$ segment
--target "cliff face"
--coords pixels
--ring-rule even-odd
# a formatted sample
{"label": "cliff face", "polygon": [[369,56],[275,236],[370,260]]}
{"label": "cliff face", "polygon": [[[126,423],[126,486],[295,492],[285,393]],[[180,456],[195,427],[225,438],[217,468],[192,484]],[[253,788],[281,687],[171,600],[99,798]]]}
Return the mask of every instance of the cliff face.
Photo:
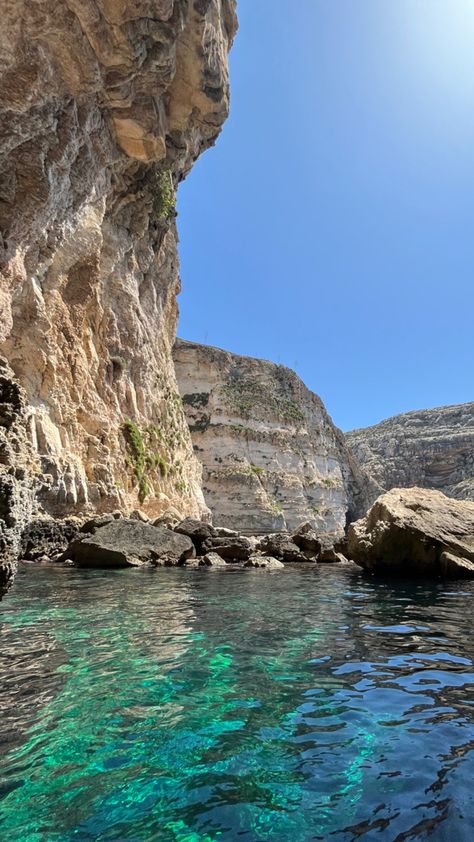
{"label": "cliff face", "polygon": [[372,427],[356,430],[346,435],[347,441],[357,460],[383,488],[388,490],[398,487],[418,486],[438,490],[453,498],[474,500],[474,403],[411,412],[394,417]]}
{"label": "cliff face", "polygon": [[4,0],[0,40],[0,344],[2,395],[9,423],[1,421],[0,458],[0,533],[6,549],[21,509],[38,505],[53,515],[140,505],[152,514],[174,504],[184,514],[202,514],[205,510],[200,485],[200,465],[195,460],[178,393],[171,355],[176,325],[179,284],[174,203],[176,187],[201,152],[213,143],[228,112],[227,53],[236,29],[235,0],[59,0]]}
{"label": "cliff face", "polygon": [[347,520],[363,513],[379,491],[358,467],[345,445],[343,434],[334,426],[319,397],[308,390],[296,374],[285,367],[261,360],[239,356],[217,349],[177,340],[173,351],[178,382],[193,440],[195,451],[203,466],[203,491],[216,523],[248,533],[262,533],[294,528],[304,521],[311,521],[320,533],[341,534]]}

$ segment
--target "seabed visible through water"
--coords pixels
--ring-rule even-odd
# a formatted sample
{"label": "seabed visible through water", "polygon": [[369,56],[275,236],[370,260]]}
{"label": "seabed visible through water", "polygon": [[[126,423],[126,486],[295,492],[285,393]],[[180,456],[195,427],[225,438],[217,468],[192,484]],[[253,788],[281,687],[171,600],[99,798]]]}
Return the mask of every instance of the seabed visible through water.
{"label": "seabed visible through water", "polygon": [[279,572],[158,570],[109,572],[34,567],[22,568],[12,591],[0,605],[1,740],[0,765],[0,841],[8,842],[84,842],[91,840],[122,842],[309,842],[313,840],[396,842],[427,839],[437,842],[471,842],[474,837],[473,583],[385,583],[370,579],[354,567],[302,567]]}

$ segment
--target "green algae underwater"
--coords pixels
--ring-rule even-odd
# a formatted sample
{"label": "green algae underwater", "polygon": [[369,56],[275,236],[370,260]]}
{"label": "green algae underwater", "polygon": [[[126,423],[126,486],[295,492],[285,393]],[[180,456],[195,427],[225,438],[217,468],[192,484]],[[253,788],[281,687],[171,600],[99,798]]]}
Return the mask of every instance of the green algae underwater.
{"label": "green algae underwater", "polygon": [[471,840],[474,821],[474,731],[471,609],[474,584],[380,583],[345,565],[340,567],[298,567],[281,572],[241,571],[130,570],[111,573],[33,566],[22,568],[12,592],[0,605],[1,743],[0,778],[0,839],[11,842],[65,842],[92,840],[187,842],[350,840]]}

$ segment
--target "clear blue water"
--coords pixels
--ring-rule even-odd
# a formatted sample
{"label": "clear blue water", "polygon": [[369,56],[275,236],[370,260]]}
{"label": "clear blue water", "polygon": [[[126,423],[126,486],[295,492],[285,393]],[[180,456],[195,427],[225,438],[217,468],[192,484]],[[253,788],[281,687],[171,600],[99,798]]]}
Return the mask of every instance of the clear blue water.
{"label": "clear blue water", "polygon": [[473,584],[379,583],[350,567],[297,568],[280,573],[165,570],[106,572],[24,567],[11,594],[1,604],[0,839],[12,842],[67,842],[93,840],[191,842],[349,840],[470,840],[474,837]]}

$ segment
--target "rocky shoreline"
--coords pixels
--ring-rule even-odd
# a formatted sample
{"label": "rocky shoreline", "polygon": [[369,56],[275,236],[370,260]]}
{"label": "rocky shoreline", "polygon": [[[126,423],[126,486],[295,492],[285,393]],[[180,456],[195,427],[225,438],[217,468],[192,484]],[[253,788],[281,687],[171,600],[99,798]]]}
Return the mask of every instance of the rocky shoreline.
{"label": "rocky shoreline", "polygon": [[118,569],[130,567],[181,567],[191,569],[245,569],[280,570],[287,565],[310,564],[337,564],[353,562],[372,575],[441,579],[474,578],[474,503],[453,500],[438,492],[413,488],[394,490],[380,497],[365,517],[349,526],[347,537],[318,534],[310,522],[303,523],[293,533],[281,532],[258,536],[241,535],[237,531],[191,518],[180,520],[172,511],[153,520],[138,509],[125,518],[119,511],[82,521],[77,518],[34,520],[24,533],[20,553],[20,560],[31,563],[51,562],[90,569]]}
{"label": "rocky shoreline", "polygon": [[[335,427],[321,400],[291,370],[279,365],[176,339],[180,285],[176,201],[177,188],[200,155],[215,142],[229,111],[228,54],[237,30],[236,0],[173,0],[76,3],[77,15],[65,4],[19,0],[6,6],[0,35],[5,59],[1,73],[0,114],[8,128],[0,137],[2,188],[0,205],[0,595],[11,585],[19,559],[92,565],[165,564],[200,567],[243,565],[277,569],[281,564],[339,562],[348,555],[371,572],[399,569],[403,574],[470,575],[470,515],[463,503],[422,497],[380,497],[390,486],[434,486],[457,498],[473,497],[473,404],[405,415],[347,436]],[[342,539],[350,522],[366,514],[349,529],[349,544]],[[413,505],[421,505],[414,524]]]}
{"label": "rocky shoreline", "polygon": [[318,536],[310,523],[304,523],[293,533],[277,533],[261,536],[245,536],[226,527],[215,527],[206,522],[190,518],[179,520],[172,513],[152,520],[137,509],[128,518],[117,512],[82,521],[74,517],[62,520],[39,519],[31,523],[24,535],[20,556],[22,561],[33,563],[49,562],[73,564],[77,567],[115,569],[130,567],[178,566],[196,568],[241,568],[281,569],[285,564],[308,563],[340,563],[347,560],[341,551],[344,543],[329,536]]}

